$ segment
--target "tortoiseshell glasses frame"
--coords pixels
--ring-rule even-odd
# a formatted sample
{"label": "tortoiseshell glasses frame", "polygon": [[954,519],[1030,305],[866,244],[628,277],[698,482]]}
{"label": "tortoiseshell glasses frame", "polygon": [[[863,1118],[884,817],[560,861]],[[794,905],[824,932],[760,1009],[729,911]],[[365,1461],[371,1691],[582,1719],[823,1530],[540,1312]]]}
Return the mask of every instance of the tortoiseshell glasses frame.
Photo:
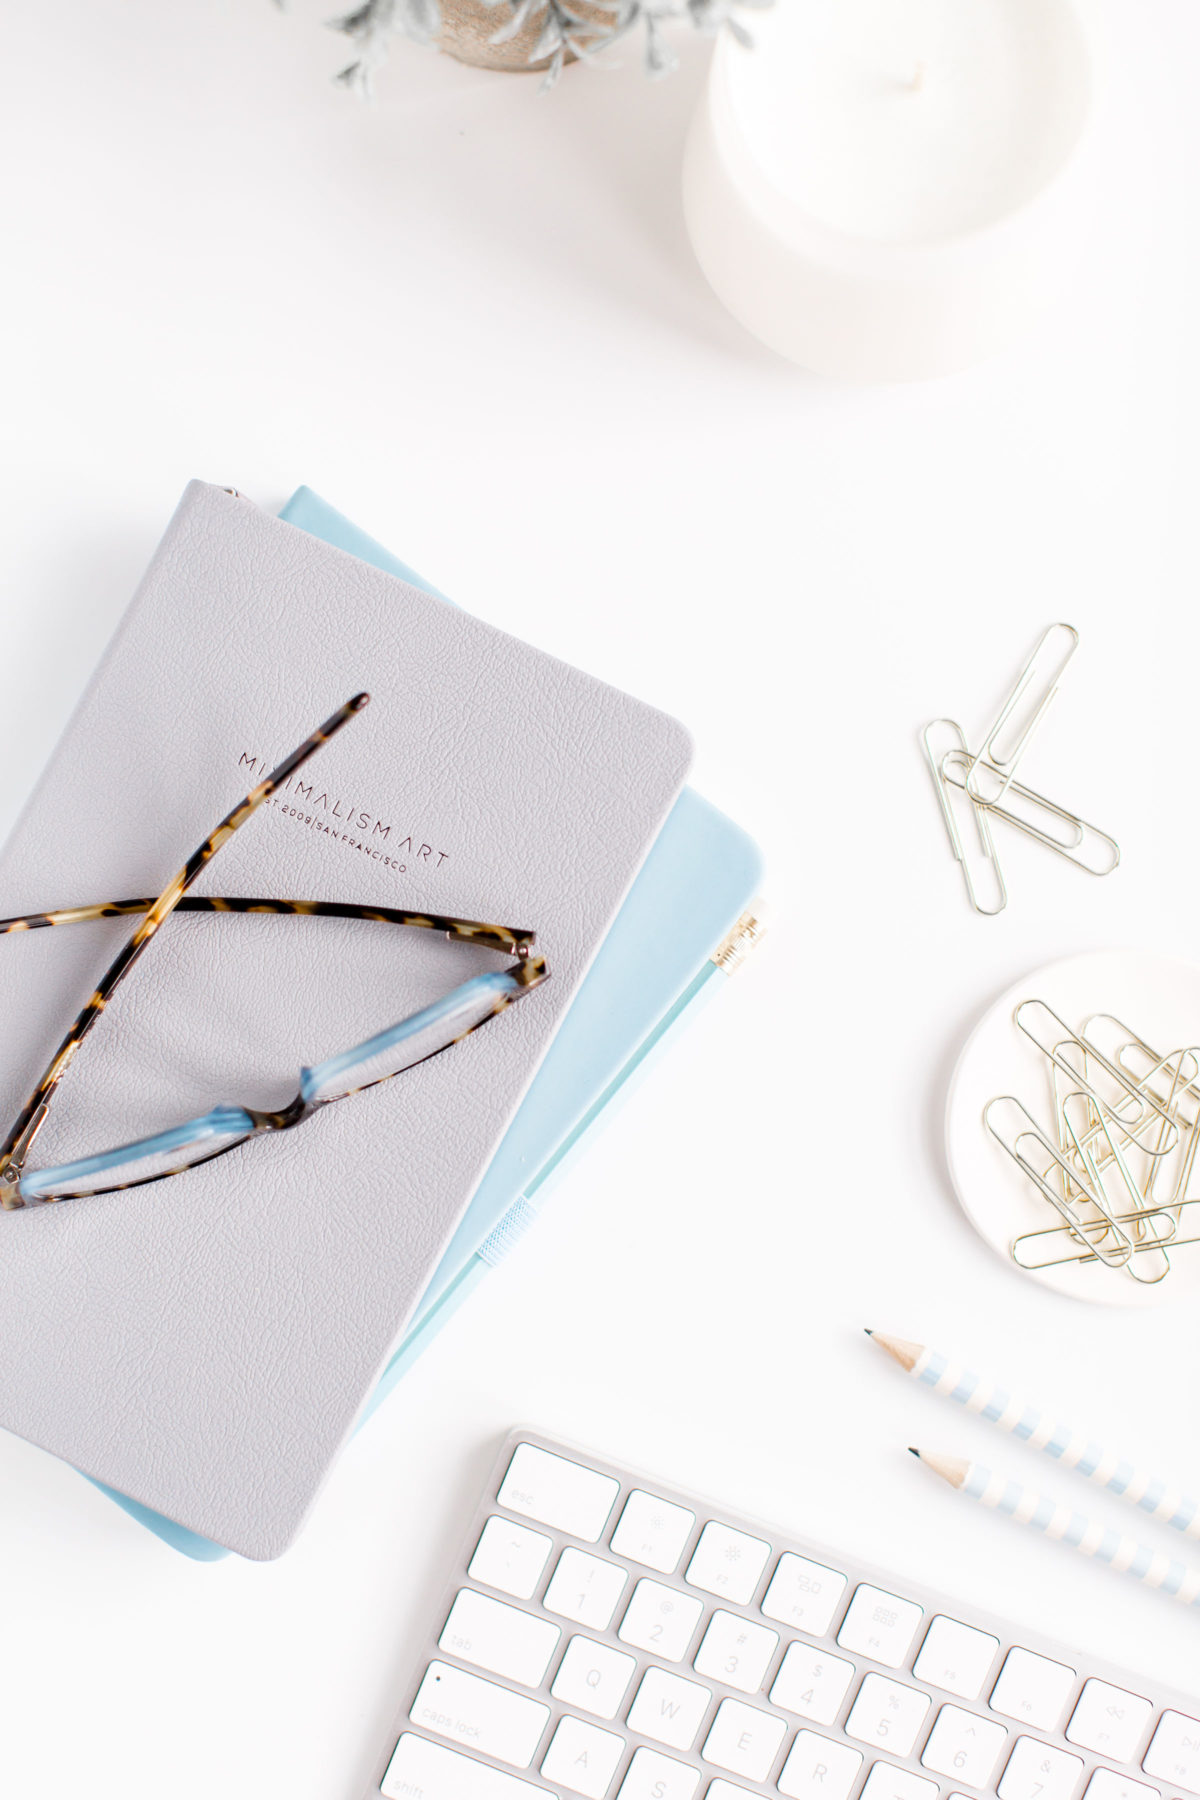
{"label": "tortoiseshell glasses frame", "polygon": [[[31,1204],[117,1191],[174,1176],[228,1152],[253,1137],[299,1125],[321,1107],[383,1082],[447,1049],[549,978],[544,960],[531,956],[534,931],[444,916],[333,902],[188,895],[188,889],[222,846],[280,786],[369,702],[362,692],[349,700],[233,808],[156,899],[126,899],[0,920],[0,935],[122,915],[144,915],[71,1027],[0,1147],[0,1207],[10,1211]],[[25,1162],[61,1079],[116,990],[167,918],[175,911],[286,914],[374,921],[425,929],[516,958],[508,967],[471,978],[434,1003],[347,1051],[302,1071],[296,1099],[276,1112],[226,1105],[178,1127],[77,1161],[26,1173]]]}

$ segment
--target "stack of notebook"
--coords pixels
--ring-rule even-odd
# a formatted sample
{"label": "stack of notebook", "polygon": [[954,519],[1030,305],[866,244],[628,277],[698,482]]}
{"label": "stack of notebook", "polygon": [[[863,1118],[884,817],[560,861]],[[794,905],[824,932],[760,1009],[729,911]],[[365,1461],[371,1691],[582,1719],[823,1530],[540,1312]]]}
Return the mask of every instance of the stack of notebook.
{"label": "stack of notebook", "polygon": [[[533,1000],[430,1065],[331,1110],[276,1144],[255,1144],[173,1181],[6,1218],[14,1253],[0,1282],[0,1336],[72,1304],[70,1347],[0,1401],[0,1421],[72,1461],[157,1535],[193,1557],[278,1555],[296,1533],[346,1435],[384,1399],[451,1312],[523,1234],[579,1144],[693,1009],[720,989],[755,934],[742,915],[759,879],[759,856],[744,834],[683,784],[689,746],[673,722],[472,620],[306,488],[273,521],[239,496],[193,484],[111,649],[0,863],[0,907],[9,914],[155,888],[263,767],[357,686],[371,687],[373,736],[351,726],[290,811],[250,823],[202,880],[203,891],[362,900],[536,926],[556,999],[536,1015]],[[380,951],[345,923],[234,919],[174,918],[70,1076],[52,1149],[95,1150],[223,1100],[266,1104],[311,1048],[353,1043],[473,966],[444,944],[436,977],[427,944]],[[44,993],[48,1010],[3,1050],[3,1103],[15,1111],[49,1041],[126,932],[107,924],[27,936],[35,953],[0,961],[0,994]]]}

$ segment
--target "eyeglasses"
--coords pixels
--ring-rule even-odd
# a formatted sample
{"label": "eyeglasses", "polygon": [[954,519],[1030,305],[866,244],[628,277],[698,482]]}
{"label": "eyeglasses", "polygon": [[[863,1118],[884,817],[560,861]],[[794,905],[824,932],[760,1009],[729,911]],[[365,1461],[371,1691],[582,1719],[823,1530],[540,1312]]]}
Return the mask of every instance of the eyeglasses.
{"label": "eyeglasses", "polygon": [[[174,1176],[231,1151],[254,1137],[300,1125],[321,1107],[388,1080],[446,1050],[549,978],[544,960],[530,956],[535,932],[455,918],[332,902],[197,896],[186,891],[223,845],[280,786],[369,702],[362,692],[336,712],[231,811],[156,899],[131,899],[0,920],[0,935],[121,915],[145,915],[71,1027],[0,1148],[0,1207],[10,1211],[25,1205],[112,1192]],[[31,1145],[45,1121],[54,1092],[87,1035],[165,920],[175,911],[289,914],[371,921],[420,928],[516,957],[511,966],[474,976],[437,1001],[348,1050],[302,1070],[297,1097],[279,1111],[266,1112],[247,1107],[223,1106],[177,1127],[70,1163],[26,1173],[25,1164]]]}

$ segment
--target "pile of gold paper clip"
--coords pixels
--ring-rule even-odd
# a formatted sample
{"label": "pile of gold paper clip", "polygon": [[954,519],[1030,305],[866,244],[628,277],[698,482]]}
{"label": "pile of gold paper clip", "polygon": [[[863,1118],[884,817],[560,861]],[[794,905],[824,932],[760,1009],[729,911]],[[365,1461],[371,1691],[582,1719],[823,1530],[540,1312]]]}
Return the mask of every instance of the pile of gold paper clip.
{"label": "pile of gold paper clip", "polygon": [[1093,1014],[1076,1033],[1043,1001],[1029,998],[1015,1008],[1014,1023],[1046,1060],[1053,1116],[1053,1127],[1045,1130],[1014,1095],[997,1096],[984,1108],[984,1126],[1062,1222],[1018,1236],[1011,1245],[1012,1259],[1024,1270],[1039,1271],[1068,1264],[1103,1266],[1140,1283],[1155,1284],[1169,1275],[1174,1250],[1200,1241],[1200,1197],[1188,1198],[1200,1140],[1200,1045],[1177,1049],[1163,1055],[1111,1014]]}

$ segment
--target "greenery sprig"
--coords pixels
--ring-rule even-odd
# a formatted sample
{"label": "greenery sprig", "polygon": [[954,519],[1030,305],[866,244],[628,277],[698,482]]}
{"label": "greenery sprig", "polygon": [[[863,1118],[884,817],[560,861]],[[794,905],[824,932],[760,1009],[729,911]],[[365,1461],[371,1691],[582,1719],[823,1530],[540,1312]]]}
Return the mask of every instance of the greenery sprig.
{"label": "greenery sprig", "polygon": [[[527,58],[531,66],[547,65],[543,88],[554,86],[568,60],[593,61],[632,31],[642,32],[644,66],[651,79],[669,75],[678,65],[678,56],[663,31],[669,21],[684,20],[701,33],[711,35],[725,28],[748,48],[753,40],[736,13],[743,8],[769,6],[773,0],[586,0],[581,11],[568,0],[482,0],[500,19],[490,42],[500,46],[539,22],[541,28]],[[386,58],[391,39],[399,34],[426,46],[435,40],[440,28],[439,0],[364,0],[349,13],[330,21],[331,28],[352,40],[356,51],[352,60],[339,73],[338,80],[359,91],[369,94],[375,72]]]}

